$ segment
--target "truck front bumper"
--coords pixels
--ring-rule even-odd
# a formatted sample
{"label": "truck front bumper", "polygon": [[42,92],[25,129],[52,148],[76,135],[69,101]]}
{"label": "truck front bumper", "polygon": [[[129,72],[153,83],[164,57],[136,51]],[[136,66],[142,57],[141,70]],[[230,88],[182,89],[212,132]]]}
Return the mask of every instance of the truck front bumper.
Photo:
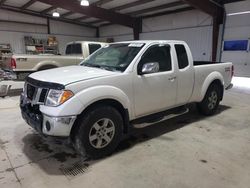
{"label": "truck front bumper", "polygon": [[54,117],[41,113],[39,109],[39,105],[34,105],[32,106],[29,100],[22,94],[21,93],[20,101],[20,105],[21,113],[23,118],[26,122],[28,124],[37,131],[42,134],[47,135],[54,136],[67,137],[70,135],[71,129],[76,119],[76,116],[70,116]]}

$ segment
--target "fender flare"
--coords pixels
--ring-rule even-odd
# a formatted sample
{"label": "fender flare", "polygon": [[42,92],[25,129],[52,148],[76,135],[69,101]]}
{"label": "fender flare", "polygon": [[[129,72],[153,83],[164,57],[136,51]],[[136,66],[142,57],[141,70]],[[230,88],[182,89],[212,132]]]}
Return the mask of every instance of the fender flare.
{"label": "fender flare", "polygon": [[224,89],[224,81],[223,77],[220,72],[215,71],[215,72],[210,73],[206,78],[203,83],[200,94],[200,100],[204,100],[203,99],[206,93],[208,88],[211,84],[213,82],[216,80],[219,80],[221,84],[223,87]]}

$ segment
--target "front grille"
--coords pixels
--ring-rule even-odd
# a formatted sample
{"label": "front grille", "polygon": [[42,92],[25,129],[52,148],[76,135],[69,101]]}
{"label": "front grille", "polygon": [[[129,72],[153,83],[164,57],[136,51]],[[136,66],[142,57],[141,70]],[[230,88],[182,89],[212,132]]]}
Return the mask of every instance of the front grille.
{"label": "front grille", "polygon": [[33,104],[44,104],[46,99],[47,94],[49,89],[45,88],[40,88],[32,85],[28,83],[26,85],[26,95],[28,99],[30,99]]}
{"label": "front grille", "polygon": [[29,84],[27,84],[27,90],[26,88],[27,96],[31,101],[33,99],[35,92],[36,88],[33,86]]}
{"label": "front grille", "polygon": [[39,102],[44,103],[48,92],[48,89],[42,89],[39,99]]}

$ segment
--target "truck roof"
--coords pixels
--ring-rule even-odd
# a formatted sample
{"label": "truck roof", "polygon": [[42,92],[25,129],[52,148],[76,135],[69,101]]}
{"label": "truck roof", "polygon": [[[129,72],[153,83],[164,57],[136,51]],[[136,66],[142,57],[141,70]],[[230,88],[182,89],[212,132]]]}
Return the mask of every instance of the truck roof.
{"label": "truck roof", "polygon": [[107,44],[105,42],[91,41],[73,41],[68,43],[67,44],[67,45],[75,43],[92,43],[103,44]]}
{"label": "truck roof", "polygon": [[179,43],[183,44],[187,42],[179,40],[178,40],[137,40],[133,41],[129,41],[115,42],[112,44],[119,43],[142,43],[149,44],[158,42],[162,43],[160,42],[165,43],[177,43],[181,44]]}

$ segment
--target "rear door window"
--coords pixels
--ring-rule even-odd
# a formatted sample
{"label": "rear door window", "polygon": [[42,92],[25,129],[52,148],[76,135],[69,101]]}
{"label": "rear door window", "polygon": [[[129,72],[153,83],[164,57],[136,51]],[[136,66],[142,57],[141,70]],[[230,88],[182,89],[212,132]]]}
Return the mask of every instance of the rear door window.
{"label": "rear door window", "polygon": [[187,53],[184,45],[178,44],[176,44],[175,47],[176,52],[177,56],[178,63],[179,69],[183,69],[189,65],[189,63]]}
{"label": "rear door window", "polygon": [[67,44],[66,51],[66,55],[67,55],[71,54],[72,48],[72,44],[68,45]]}
{"label": "rear door window", "polygon": [[82,54],[82,48],[81,44],[77,43],[75,44],[73,44],[72,50],[72,54]]}
{"label": "rear door window", "polygon": [[91,44],[87,45],[89,46],[89,55],[93,53],[100,48],[101,48],[101,45],[99,44]]}
{"label": "rear door window", "polygon": [[76,54],[79,55],[77,54],[82,54],[82,48],[81,44],[77,43],[75,44],[71,44],[67,46],[66,51],[66,55],[69,55],[74,54],[72,55]]}

